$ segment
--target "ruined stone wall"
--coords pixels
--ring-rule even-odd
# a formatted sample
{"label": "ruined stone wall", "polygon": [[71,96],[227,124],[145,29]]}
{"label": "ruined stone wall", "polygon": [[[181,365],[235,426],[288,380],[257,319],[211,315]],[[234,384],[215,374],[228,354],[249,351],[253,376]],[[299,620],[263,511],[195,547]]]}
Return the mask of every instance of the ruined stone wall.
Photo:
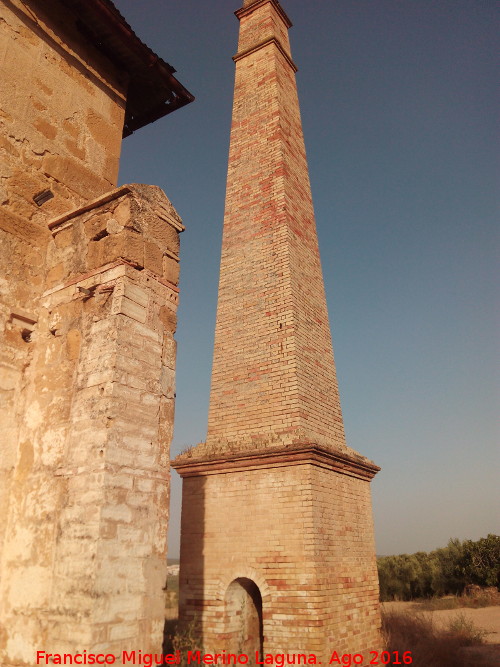
{"label": "ruined stone wall", "polygon": [[[127,76],[95,49],[77,25],[75,16],[56,0],[2,0],[0,8],[0,431],[0,665],[33,665],[36,650],[73,652],[77,649],[119,651],[128,647],[159,650],[162,640],[169,484],[169,447],[173,428],[176,321],[180,219],[160,189],[135,185],[115,190],[126,101]],[[47,192],[53,196],[38,205],[34,197]]]}
{"label": "ruined stone wall", "polygon": [[[105,192],[116,185],[124,114],[126,81],[84,41],[75,26],[75,17],[60,6],[58,25],[46,19],[37,2],[15,0],[3,0],[0,4],[0,267],[0,420],[3,432],[0,461],[0,513],[6,515],[12,471],[16,457],[23,372],[30,360],[30,350],[21,336],[23,330],[29,332],[37,318],[36,310],[47,272],[45,258],[50,235],[45,224],[48,219]],[[39,207],[32,197],[48,189],[54,197]],[[2,521],[0,528],[0,555],[5,525]],[[53,5],[55,0],[48,0],[45,6]]]}
{"label": "ruined stone wall", "polygon": [[3,624],[7,630],[2,639],[3,665],[32,664],[36,649],[52,652],[75,651],[77,647],[117,653],[128,648],[159,649],[162,639],[169,488],[169,447],[173,426],[175,368],[175,329],[178,294],[178,234],[183,228],[179,218],[161,190],[152,186],[125,186],[50,222],[51,237],[47,254],[48,277],[40,302],[33,332],[25,344],[30,350],[19,393],[19,448],[14,464],[12,490],[6,520],[1,591]]}
{"label": "ruined stone wall", "polygon": [[[0,6],[0,145],[2,152],[2,170],[0,176],[0,204],[7,207],[9,212],[37,222],[66,211],[73,206],[103,193],[116,185],[125,108],[126,76],[115,71],[112,64],[92,49],[75,26],[76,16],[58,5],[59,23],[46,19],[38,3],[16,0],[3,0]],[[49,187],[55,196],[40,209],[33,200],[33,196]],[[47,0],[46,5],[53,5],[55,0]]]}
{"label": "ruined stone wall", "polygon": [[269,653],[315,653],[325,664],[334,649],[340,653],[368,653],[380,648],[378,592],[369,482],[361,473],[343,474],[333,469],[338,463],[294,461],[290,452],[272,460],[256,462],[259,457],[205,465],[205,473],[195,472],[196,465],[178,468],[183,476],[183,497],[180,581],[182,620],[186,625],[200,620],[205,650],[230,650],[226,594],[232,582],[244,578],[256,583],[262,597],[263,651]]}

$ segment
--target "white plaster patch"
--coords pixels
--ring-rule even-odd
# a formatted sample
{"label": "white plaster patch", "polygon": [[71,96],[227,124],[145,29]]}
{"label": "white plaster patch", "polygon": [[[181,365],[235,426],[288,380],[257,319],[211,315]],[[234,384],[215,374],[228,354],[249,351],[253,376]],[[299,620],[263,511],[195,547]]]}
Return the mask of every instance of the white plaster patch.
{"label": "white plaster patch", "polygon": [[39,402],[34,401],[29,404],[26,410],[26,423],[27,427],[33,429],[37,429],[44,421],[44,413],[40,407]]}
{"label": "white plaster patch", "polygon": [[[49,601],[51,578],[51,573],[49,569],[38,566],[32,566],[30,567],[24,567],[20,570],[12,570],[10,576],[10,584],[8,598],[9,603],[15,608],[19,605],[21,599],[25,608],[40,608],[48,605]],[[32,653],[29,659],[32,660]]]}
{"label": "white plaster patch", "polygon": [[26,637],[18,633],[8,638],[6,649],[6,654],[12,657],[14,660],[28,664],[32,662],[36,650],[35,646],[26,639]]}
{"label": "white plaster patch", "polygon": [[13,538],[6,550],[6,555],[8,560],[21,561],[31,558],[31,550],[33,542],[33,534],[31,530],[17,526],[15,529]]}

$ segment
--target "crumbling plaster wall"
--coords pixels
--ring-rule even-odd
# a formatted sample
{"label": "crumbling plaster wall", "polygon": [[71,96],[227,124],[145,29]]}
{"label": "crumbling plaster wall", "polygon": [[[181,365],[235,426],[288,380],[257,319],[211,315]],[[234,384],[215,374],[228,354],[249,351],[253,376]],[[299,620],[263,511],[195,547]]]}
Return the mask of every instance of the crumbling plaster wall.
{"label": "crumbling plaster wall", "polygon": [[[180,219],[161,189],[150,186],[125,186],[115,191],[125,106],[126,77],[94,50],[76,29],[74,16],[58,3],[59,18],[56,25],[44,17],[43,10],[57,1],[1,0],[0,5],[0,491],[0,556],[0,665],[33,665],[37,648],[50,652],[101,649],[116,653],[128,647],[159,650],[162,639],[169,483],[169,447],[173,429],[176,321]],[[54,196],[38,207],[32,197],[49,189]]]}
{"label": "crumbling plaster wall", "polygon": [[47,265],[51,267],[37,313],[38,320],[26,345],[31,348],[20,388],[19,443],[6,524],[1,591],[1,615],[6,631],[0,642],[5,664],[30,664],[37,649],[63,653],[80,647],[117,653],[128,648],[160,649],[162,638],[169,488],[169,448],[173,426],[175,371],[175,331],[178,294],[178,234],[184,227],[162,190],[153,186],[124,186],[48,223],[54,240],[48,244]]}
{"label": "crumbling plaster wall", "polygon": [[[5,268],[0,275],[0,330],[2,337],[0,348],[0,421],[3,435],[0,453],[0,513],[6,515],[12,471],[17,452],[21,384],[24,369],[29,363],[30,350],[20,336],[22,329],[31,328],[48,269],[45,260],[50,235],[46,226],[47,220],[107,191],[116,185],[124,115],[126,79],[89,46],[83,46],[74,24],[75,18],[60,7],[58,26],[48,21],[40,10],[41,3],[34,4],[29,0],[3,0],[0,4],[0,265]],[[48,188],[55,196],[40,207],[33,200],[34,196]],[[5,526],[3,521],[0,527],[0,554]]]}

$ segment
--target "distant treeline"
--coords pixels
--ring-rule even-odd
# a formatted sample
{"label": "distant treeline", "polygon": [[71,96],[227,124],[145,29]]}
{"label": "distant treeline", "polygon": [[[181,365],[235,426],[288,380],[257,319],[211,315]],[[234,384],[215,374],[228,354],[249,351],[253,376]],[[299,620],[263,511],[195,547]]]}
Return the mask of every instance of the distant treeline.
{"label": "distant treeline", "polygon": [[461,542],[457,539],[451,539],[446,547],[428,553],[420,552],[410,555],[385,556],[377,558],[380,587],[380,601],[403,600],[448,595],[461,595],[466,587],[472,584],[484,587],[495,586],[500,589],[500,536],[490,534],[485,538],[475,541],[469,540]]}

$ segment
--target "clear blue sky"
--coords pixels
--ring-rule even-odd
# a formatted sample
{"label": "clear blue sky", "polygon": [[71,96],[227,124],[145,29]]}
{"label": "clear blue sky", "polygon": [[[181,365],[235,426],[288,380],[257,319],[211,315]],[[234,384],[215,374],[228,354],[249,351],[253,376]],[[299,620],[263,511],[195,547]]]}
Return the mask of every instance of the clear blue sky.
{"label": "clear blue sky", "polygon": [[[297,80],[348,444],[383,467],[372,484],[377,553],[388,554],[428,550],[445,545],[449,537],[474,539],[499,530],[498,363],[495,318],[495,261],[498,251],[496,184],[499,176],[495,128],[498,105],[495,57],[500,13],[495,0],[282,0],[282,5],[292,20],[292,54],[299,69]],[[139,131],[124,141],[119,183],[140,182],[162,186],[188,227],[181,239],[181,306],[179,312],[176,423],[172,454],[205,439],[206,429],[233,83],[238,23],[232,12],[241,6],[233,0],[114,0],[141,39],[178,70],[178,78],[196,97],[196,102]],[[179,555],[180,480],[173,471],[169,557]]]}

